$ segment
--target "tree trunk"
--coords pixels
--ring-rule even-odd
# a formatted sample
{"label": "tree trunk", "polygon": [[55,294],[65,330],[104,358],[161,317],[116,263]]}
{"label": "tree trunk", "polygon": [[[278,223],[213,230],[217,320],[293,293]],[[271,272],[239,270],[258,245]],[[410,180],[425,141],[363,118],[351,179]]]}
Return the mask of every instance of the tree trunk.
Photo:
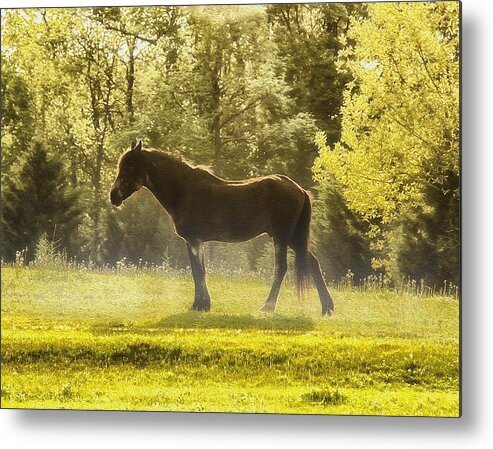
{"label": "tree trunk", "polygon": [[128,120],[130,125],[134,124],[135,120],[135,113],[133,101],[133,97],[135,78],[135,57],[134,53],[135,49],[135,38],[127,41],[128,45],[129,57],[127,68],[126,79],[127,83],[126,96],[126,107],[128,116]]}
{"label": "tree trunk", "polygon": [[213,136],[214,151],[213,164],[213,168],[216,173],[220,175],[220,162],[222,145],[221,130],[222,126],[221,115],[221,101],[222,93],[220,84],[222,67],[222,55],[220,50],[216,56],[215,61],[211,74],[211,91],[212,103],[211,110],[213,118],[211,125],[211,129]]}
{"label": "tree trunk", "polygon": [[[213,118],[211,126],[213,137],[214,149],[213,166],[213,170],[217,175],[221,175],[220,164],[222,144],[221,130],[222,126],[221,119],[221,91],[220,82],[222,59],[220,52],[216,59],[216,63],[212,72],[212,105]],[[209,261],[213,262],[214,258],[214,242],[208,242],[208,249]]]}

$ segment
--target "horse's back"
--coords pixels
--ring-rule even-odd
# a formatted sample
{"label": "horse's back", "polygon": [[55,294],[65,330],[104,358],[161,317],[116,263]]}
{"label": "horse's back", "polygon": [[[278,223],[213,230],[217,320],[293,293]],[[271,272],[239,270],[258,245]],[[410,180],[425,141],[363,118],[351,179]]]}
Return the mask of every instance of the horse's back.
{"label": "horse's back", "polygon": [[271,175],[267,176],[228,183],[225,189],[229,191],[225,196],[237,204],[238,209],[242,211],[239,214],[243,220],[254,220],[260,223],[267,223],[265,231],[271,234],[273,230],[281,228],[290,228],[297,220],[302,210],[305,199],[305,190],[295,182],[285,175]]}
{"label": "horse's back", "polygon": [[240,180],[225,180],[223,186],[227,188],[228,187],[235,189],[242,190],[242,188],[246,190],[256,190],[254,189],[272,191],[294,191],[299,193],[303,193],[304,189],[286,175],[278,174],[269,175],[255,178],[251,178]]}

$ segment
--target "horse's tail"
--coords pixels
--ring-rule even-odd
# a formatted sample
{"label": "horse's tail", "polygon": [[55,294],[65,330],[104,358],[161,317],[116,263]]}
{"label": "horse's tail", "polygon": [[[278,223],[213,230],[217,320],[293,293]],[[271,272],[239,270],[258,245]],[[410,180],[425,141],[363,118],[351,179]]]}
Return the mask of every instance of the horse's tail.
{"label": "horse's tail", "polygon": [[295,227],[293,238],[293,248],[295,252],[295,267],[297,292],[298,298],[302,299],[304,296],[307,289],[310,277],[309,244],[311,213],[311,201],[308,193],[304,190],[304,200],[303,207]]}

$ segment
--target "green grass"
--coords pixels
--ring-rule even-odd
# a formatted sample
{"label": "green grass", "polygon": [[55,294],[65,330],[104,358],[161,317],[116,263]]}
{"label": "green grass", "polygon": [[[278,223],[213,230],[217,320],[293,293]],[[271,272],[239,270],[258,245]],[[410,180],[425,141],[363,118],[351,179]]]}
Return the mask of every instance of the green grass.
{"label": "green grass", "polygon": [[2,407],[249,412],[458,416],[458,300],[445,297],[421,298],[385,291],[363,292],[353,289],[333,291],[337,311],[331,318],[322,318],[316,293],[311,291],[308,300],[299,303],[290,284],[283,286],[276,315],[258,313],[271,285],[252,276],[210,275],[209,283],[214,306],[211,313],[189,312],[194,292],[191,276],[143,271],[116,274],[87,271],[8,267],[2,269]]}

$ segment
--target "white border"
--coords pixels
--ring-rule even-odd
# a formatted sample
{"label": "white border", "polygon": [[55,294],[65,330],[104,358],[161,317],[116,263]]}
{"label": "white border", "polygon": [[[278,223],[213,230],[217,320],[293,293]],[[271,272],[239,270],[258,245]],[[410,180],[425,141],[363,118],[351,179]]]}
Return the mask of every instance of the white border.
{"label": "white border", "polygon": [[[491,46],[493,42],[493,2],[482,0],[463,0],[463,7],[463,213],[463,418],[456,419],[402,418],[258,415],[190,414],[56,411],[52,412],[0,410],[0,445],[11,448],[83,448],[116,447],[120,448],[159,447],[182,448],[182,447],[252,449],[268,447],[288,449],[323,448],[400,448],[475,448],[492,447],[493,379],[492,359],[493,325],[492,264],[493,244],[491,179],[493,175],[493,127],[492,98],[493,70]],[[76,6],[205,3],[192,0],[183,1],[89,0],[3,0],[0,7],[53,6]],[[260,3],[253,1],[219,0],[213,3]]]}

